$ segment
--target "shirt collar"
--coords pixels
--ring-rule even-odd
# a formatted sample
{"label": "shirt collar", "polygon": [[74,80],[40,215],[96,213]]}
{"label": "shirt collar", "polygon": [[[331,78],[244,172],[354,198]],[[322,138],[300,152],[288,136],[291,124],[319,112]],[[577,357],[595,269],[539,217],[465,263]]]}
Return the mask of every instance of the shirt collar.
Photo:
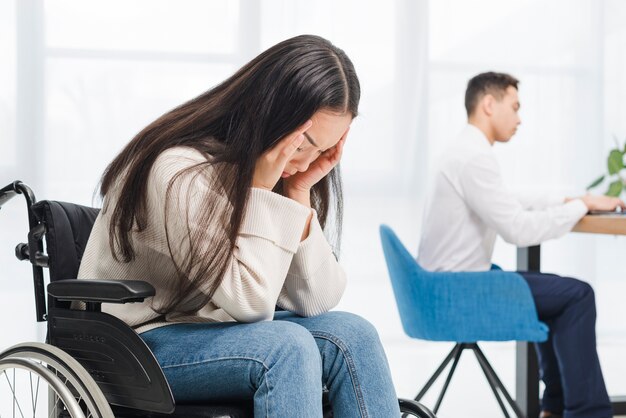
{"label": "shirt collar", "polygon": [[486,147],[487,149],[491,149],[492,145],[489,141],[485,134],[477,127],[473,125],[468,123],[462,132],[461,136],[467,141],[471,141],[471,142],[483,147]]}

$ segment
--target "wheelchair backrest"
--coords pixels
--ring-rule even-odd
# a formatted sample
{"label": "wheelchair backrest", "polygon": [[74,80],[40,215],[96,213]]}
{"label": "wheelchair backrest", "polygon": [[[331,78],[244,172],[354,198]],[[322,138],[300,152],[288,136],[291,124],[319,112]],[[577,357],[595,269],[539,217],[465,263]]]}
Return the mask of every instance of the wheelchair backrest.
{"label": "wheelchair backrest", "polygon": [[33,205],[32,210],[45,226],[46,249],[49,257],[49,269],[50,281],[77,278],[79,266],[90,234],[100,209],[64,202],[44,200]]}

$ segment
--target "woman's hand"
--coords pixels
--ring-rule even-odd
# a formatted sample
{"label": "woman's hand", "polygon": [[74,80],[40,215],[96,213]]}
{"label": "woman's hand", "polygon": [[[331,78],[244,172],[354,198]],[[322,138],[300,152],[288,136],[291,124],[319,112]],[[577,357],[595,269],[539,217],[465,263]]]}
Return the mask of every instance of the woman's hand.
{"label": "woman's hand", "polygon": [[[299,172],[283,180],[285,196],[294,200],[308,207],[311,207],[310,198],[310,192],[311,188],[329,173],[340,161],[349,129],[349,126],[337,144],[333,147],[327,150],[309,165],[308,169],[304,172]],[[304,241],[308,236],[310,228],[310,223],[312,219],[312,213],[307,219],[300,241]]]}
{"label": "woman's hand", "polygon": [[302,143],[304,139],[303,133],[312,126],[312,121],[309,120],[293,132],[282,139],[274,146],[259,157],[256,163],[252,183],[252,187],[268,190],[272,190],[280,178],[284,170],[287,163]]}
{"label": "woman's hand", "polygon": [[287,196],[299,200],[297,197],[310,195],[311,188],[329,173],[340,161],[349,130],[349,126],[337,144],[331,148],[327,150],[314,161],[309,166],[307,170],[303,172],[299,172],[283,180],[285,185],[284,189]]}

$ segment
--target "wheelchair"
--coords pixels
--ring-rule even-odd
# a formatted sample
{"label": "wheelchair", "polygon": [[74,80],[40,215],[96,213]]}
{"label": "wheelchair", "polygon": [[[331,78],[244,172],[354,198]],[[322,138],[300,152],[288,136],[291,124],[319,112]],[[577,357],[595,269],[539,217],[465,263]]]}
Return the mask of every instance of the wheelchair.
{"label": "wheelchair", "polygon": [[[253,418],[252,399],[234,400],[208,404],[176,404],[166,379],[154,356],[138,334],[122,321],[101,311],[101,303],[125,303],[140,302],[154,295],[156,290],[144,281],[76,280],[81,258],[99,209],[57,201],[37,201],[32,190],[22,182],[16,181],[0,189],[0,208],[19,193],[25,197],[28,212],[29,228],[27,243],[19,243],[15,249],[16,258],[32,263],[37,322],[48,322],[46,343],[34,342],[18,344],[0,353],[0,417],[111,418]],[[399,399],[402,417],[436,418],[428,409],[415,401]],[[326,392],[324,395],[324,418],[333,416]],[[73,301],[84,302],[85,310],[70,309]],[[44,268],[49,269],[49,285],[44,286]],[[298,400],[294,399],[294,418],[298,415]]]}

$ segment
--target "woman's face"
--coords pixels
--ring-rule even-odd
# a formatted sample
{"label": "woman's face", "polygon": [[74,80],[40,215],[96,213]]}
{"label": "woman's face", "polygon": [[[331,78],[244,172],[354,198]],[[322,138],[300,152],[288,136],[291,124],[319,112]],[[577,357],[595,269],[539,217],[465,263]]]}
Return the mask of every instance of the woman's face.
{"label": "woman's face", "polygon": [[339,114],[326,110],[322,110],[315,113],[311,119],[313,123],[311,127],[305,132],[305,139],[291,159],[286,164],[282,177],[286,178],[298,172],[304,172],[308,169],[309,165],[325,152],[335,146],[339,141],[348,128],[352,121],[352,114],[348,112],[343,114]]}

